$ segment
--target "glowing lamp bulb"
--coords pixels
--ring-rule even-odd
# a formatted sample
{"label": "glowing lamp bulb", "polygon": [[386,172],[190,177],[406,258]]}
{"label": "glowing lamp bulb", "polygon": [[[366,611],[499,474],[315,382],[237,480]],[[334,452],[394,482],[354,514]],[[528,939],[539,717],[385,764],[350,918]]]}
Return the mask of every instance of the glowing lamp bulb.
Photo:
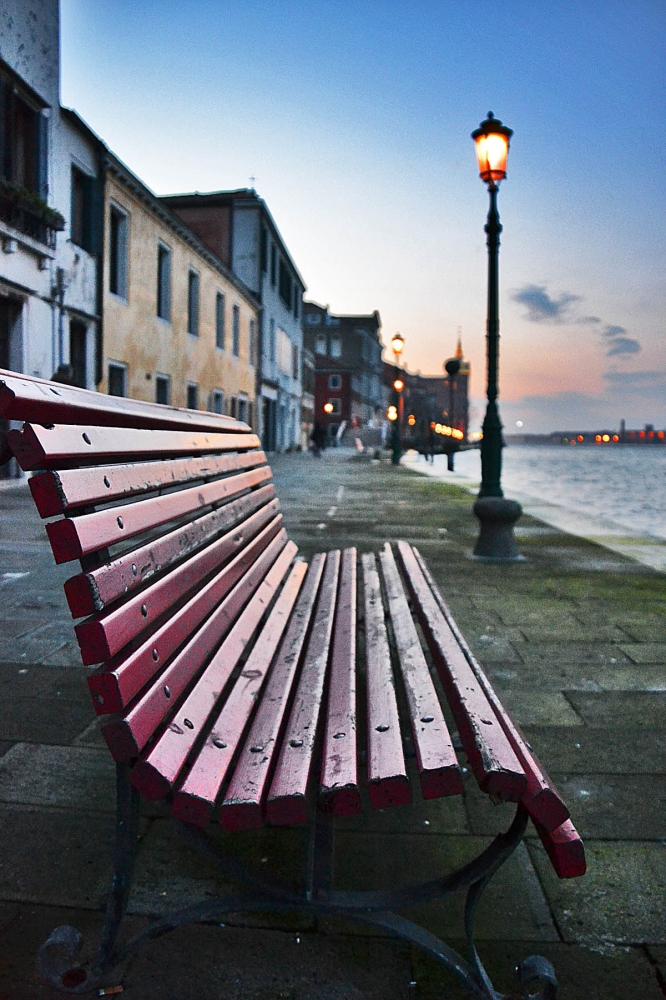
{"label": "glowing lamp bulb", "polygon": [[510,142],[513,131],[502,124],[500,120],[495,118],[492,112],[488,112],[488,118],[471,134],[475,144],[480,178],[492,188],[506,177],[506,166]]}
{"label": "glowing lamp bulb", "polygon": [[325,403],[323,408],[325,413],[330,414],[333,412],[334,408],[333,404],[329,402],[328,402],[326,403]]}
{"label": "glowing lamp bulb", "polygon": [[400,355],[404,347],[404,339],[399,332],[394,335],[391,344],[392,350],[395,355]]}

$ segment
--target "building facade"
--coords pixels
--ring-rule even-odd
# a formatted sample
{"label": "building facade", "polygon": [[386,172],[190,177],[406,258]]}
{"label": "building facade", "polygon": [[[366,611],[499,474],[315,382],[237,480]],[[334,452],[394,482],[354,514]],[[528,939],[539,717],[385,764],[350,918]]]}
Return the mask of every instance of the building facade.
{"label": "building facade", "polygon": [[104,312],[102,392],[228,414],[256,425],[256,378],[260,305],[251,292],[197,236],[119,160],[107,150],[105,162],[103,308]]}
{"label": "building facade", "polygon": [[302,414],[303,335],[301,322],[302,302],[305,286],[265,203],[254,190],[243,189],[235,191],[169,196],[161,199],[162,203],[172,209],[253,293],[261,304],[257,377],[257,427],[266,451],[280,451],[301,447],[303,443]]}
{"label": "building facade", "polygon": [[81,194],[84,190],[97,219],[101,219],[101,189],[99,148],[87,131],[59,105],[59,7],[58,0],[45,0],[35,11],[26,3],[0,9],[0,256],[0,367],[50,379],[58,370],[71,382],[93,389],[100,370],[96,353],[100,332],[100,274],[101,228],[94,226],[92,213],[83,218]]}
{"label": "building facade", "polygon": [[303,302],[303,326],[305,347],[314,353],[315,367],[314,411],[316,420],[325,426],[330,437],[336,435],[342,423],[347,427],[362,427],[383,417],[384,397],[382,362],[381,321],[377,310],[369,315],[332,315],[328,309],[313,302]]}

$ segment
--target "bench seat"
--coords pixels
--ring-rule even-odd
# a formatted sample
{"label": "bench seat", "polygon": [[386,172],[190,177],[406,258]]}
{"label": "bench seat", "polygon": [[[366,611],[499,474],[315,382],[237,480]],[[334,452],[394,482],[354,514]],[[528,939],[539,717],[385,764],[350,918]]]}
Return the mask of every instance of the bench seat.
{"label": "bench seat", "polygon": [[515,802],[530,816],[560,878],[584,873],[584,853],[567,808],[470,651],[418,550],[404,541],[359,556],[354,548],[318,553],[306,565],[285,529],[270,470],[256,434],[246,425],[226,417],[120,400],[0,371],[0,416],[27,421],[7,434],[9,445],[23,470],[32,472],[29,485],[57,563],[81,562],[64,586],[84,664],[94,667],[87,680],[110,754],[128,773],[132,786],[149,800],[165,799],[174,817],[195,829],[218,823],[227,831],[307,823],[317,815],[344,816],[359,812],[366,795],[372,809],[463,793],[461,764],[471,768],[480,788],[494,800]]}

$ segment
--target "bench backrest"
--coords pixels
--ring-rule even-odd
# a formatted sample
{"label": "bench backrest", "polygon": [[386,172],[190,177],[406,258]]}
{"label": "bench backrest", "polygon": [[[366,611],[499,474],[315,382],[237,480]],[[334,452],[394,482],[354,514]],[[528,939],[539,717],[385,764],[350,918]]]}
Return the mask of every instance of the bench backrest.
{"label": "bench backrest", "polygon": [[[31,420],[8,434],[9,445],[23,470],[34,472],[28,483],[41,517],[54,519],[45,526],[57,563],[80,559],[82,571],[68,579],[64,587],[73,618],[87,617],[75,627],[84,665],[103,664],[87,678],[97,714],[113,716],[103,731],[115,759],[121,761],[136,757],[167,718],[183,692],[193,683],[225,637],[236,639],[260,622],[269,598],[288,574],[297,547],[287,539],[267,460],[251,427],[227,417],[120,399],[0,371],[0,416]],[[225,656],[224,671],[231,671],[242,653],[242,643],[235,658]]]}

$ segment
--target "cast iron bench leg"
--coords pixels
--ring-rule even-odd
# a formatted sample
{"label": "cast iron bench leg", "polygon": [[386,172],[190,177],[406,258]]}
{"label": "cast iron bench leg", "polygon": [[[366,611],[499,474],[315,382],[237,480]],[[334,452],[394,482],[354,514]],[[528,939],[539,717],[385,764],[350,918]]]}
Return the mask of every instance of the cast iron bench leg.
{"label": "cast iron bench leg", "polygon": [[96,956],[89,971],[76,962],[83,944],[82,934],[75,928],[66,924],[56,928],[39,950],[37,964],[40,975],[50,984],[63,991],[76,994],[89,991],[106,971],[116,964],[115,942],[126,906],[133,872],[139,821],[139,794],[132,786],[129,779],[130,765],[116,764],[116,790],[117,796],[114,868],[107,905]]}

